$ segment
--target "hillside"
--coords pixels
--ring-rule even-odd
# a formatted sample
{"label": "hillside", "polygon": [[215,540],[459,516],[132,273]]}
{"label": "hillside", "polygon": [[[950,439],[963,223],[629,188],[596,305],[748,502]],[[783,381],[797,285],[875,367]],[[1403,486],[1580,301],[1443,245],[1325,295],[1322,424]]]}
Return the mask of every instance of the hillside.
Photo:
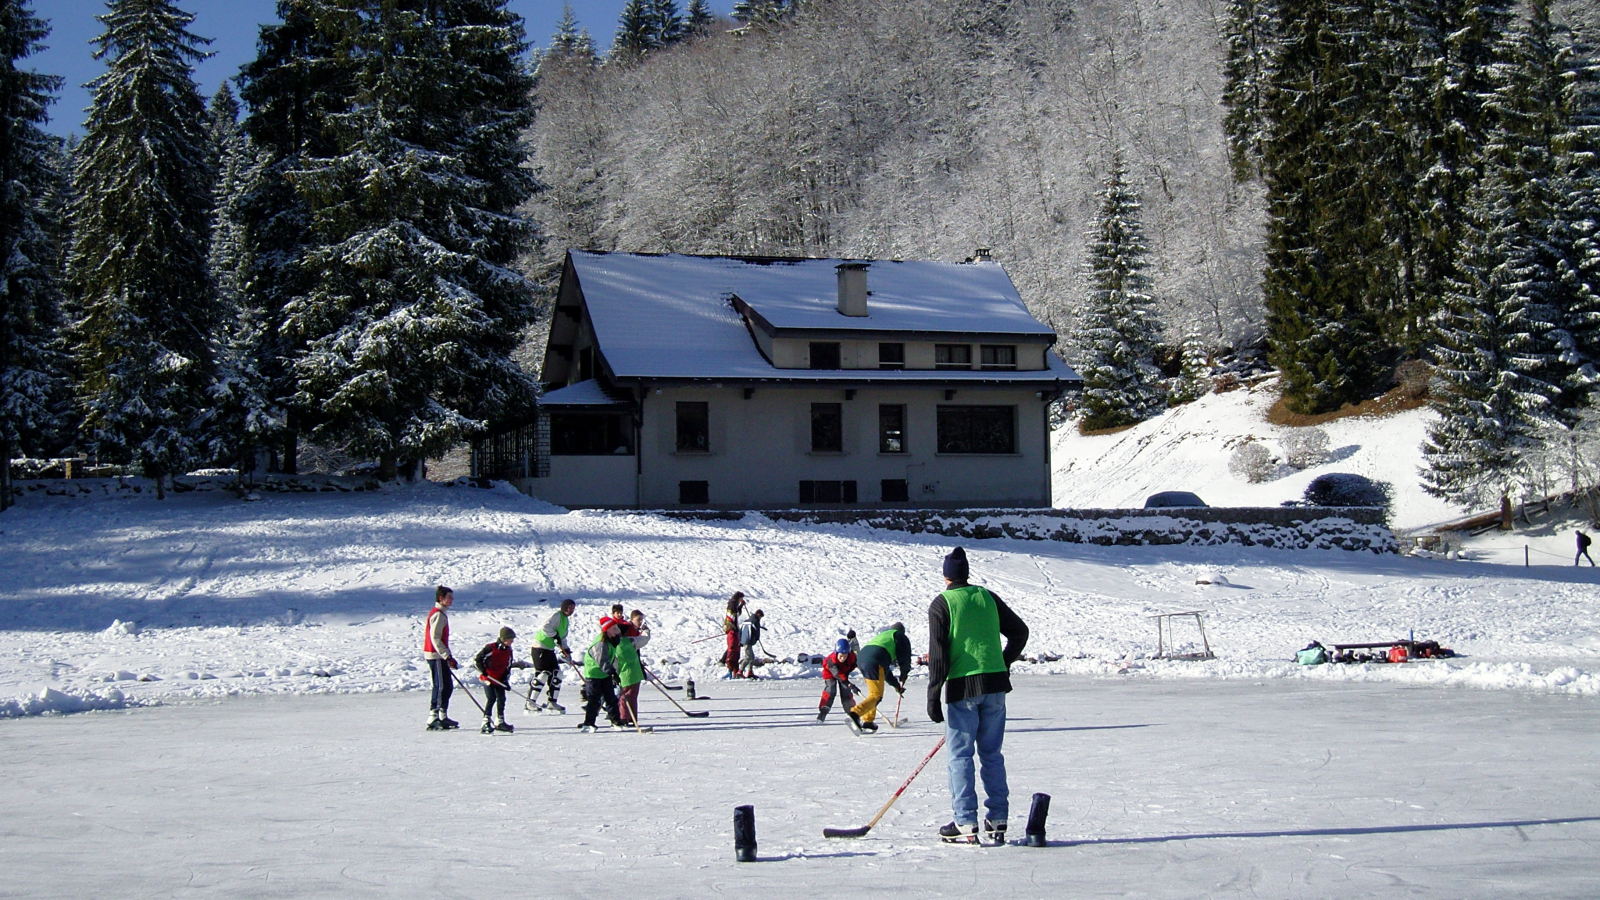
{"label": "hillside", "polygon": [[1055,505],[1081,508],[1142,506],[1147,495],[1166,490],[1192,490],[1212,506],[1273,506],[1300,498],[1314,477],[1329,472],[1350,472],[1392,484],[1394,495],[1392,524],[1398,528],[1416,527],[1457,517],[1462,511],[1423,492],[1418,475],[1421,464],[1420,447],[1431,412],[1423,408],[1378,418],[1353,417],[1318,426],[1329,436],[1331,456],[1327,463],[1301,471],[1280,464],[1273,479],[1254,485],[1228,471],[1232,451],[1251,436],[1263,442],[1282,460],[1281,440],[1292,428],[1268,424],[1265,414],[1277,398],[1277,383],[1270,381],[1256,386],[1207,396],[1124,431],[1109,435],[1083,436],[1071,424],[1057,432],[1052,450]]}

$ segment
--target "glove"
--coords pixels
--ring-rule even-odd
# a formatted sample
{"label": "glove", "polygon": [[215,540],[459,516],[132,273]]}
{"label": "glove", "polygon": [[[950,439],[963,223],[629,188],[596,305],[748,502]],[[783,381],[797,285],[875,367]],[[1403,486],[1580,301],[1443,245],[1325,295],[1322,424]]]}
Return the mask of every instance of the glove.
{"label": "glove", "polygon": [[905,691],[903,686],[898,686],[898,684],[895,688],[897,695],[903,697]]}
{"label": "glove", "polygon": [[449,669],[455,670],[459,668],[459,663],[453,657],[448,660]]}
{"label": "glove", "polygon": [[944,716],[940,700],[936,697],[930,697],[928,704],[928,714],[931,721],[937,724],[944,722]]}

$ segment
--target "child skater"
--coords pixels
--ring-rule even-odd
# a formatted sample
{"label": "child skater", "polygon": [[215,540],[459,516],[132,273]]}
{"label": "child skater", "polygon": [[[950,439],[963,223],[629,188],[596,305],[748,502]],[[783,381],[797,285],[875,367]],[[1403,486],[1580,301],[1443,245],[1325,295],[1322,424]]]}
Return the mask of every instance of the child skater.
{"label": "child skater", "polygon": [[601,632],[586,650],[583,659],[583,672],[585,679],[585,717],[579,728],[580,732],[591,733],[595,731],[598,711],[603,703],[609,720],[613,726],[621,726],[613,682],[618,673],[617,660],[617,648],[623,633],[623,624],[608,616],[601,620]]}
{"label": "child skater", "polygon": [[856,657],[850,646],[849,639],[842,638],[837,641],[835,651],[824,659],[823,666],[824,685],[816,721],[820,724],[824,722],[833,704],[836,692],[843,710],[849,711],[854,706],[854,690],[848,676],[856,668]]}
{"label": "child skater", "polygon": [[617,646],[617,671],[620,690],[618,699],[619,715],[623,722],[640,730],[650,730],[640,728],[637,720],[638,696],[644,676],[643,666],[639,651],[650,640],[650,631],[644,620],[644,614],[638,609],[632,611],[624,629],[623,636]]}
{"label": "child skater", "polygon": [[484,683],[486,696],[484,721],[481,731],[485,734],[491,734],[497,731],[509,733],[515,729],[504,721],[506,695],[509,683],[509,673],[512,668],[528,668],[530,663],[520,660],[515,660],[512,645],[515,638],[515,632],[510,627],[502,627],[499,631],[497,640],[484,646],[474,657],[474,665],[480,673],[479,680]]}
{"label": "child skater", "polygon": [[743,624],[743,611],[745,607],[744,594],[736,590],[729,600],[723,624],[723,628],[726,639],[726,651],[723,659],[731,677],[739,677],[739,659],[741,628]]}

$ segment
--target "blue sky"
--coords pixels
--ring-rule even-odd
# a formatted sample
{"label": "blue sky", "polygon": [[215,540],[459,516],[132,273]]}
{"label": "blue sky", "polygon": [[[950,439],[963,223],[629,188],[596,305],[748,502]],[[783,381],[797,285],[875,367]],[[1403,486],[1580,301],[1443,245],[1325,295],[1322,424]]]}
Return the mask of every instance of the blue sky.
{"label": "blue sky", "polygon": [[[65,77],[66,84],[51,109],[50,131],[63,136],[81,130],[90,96],[82,86],[102,72],[103,63],[92,59],[92,42],[103,30],[94,17],[106,10],[105,0],[32,0],[35,13],[50,20],[52,28],[47,50],[22,62],[22,67]],[[177,0],[178,6],[197,16],[190,30],[197,35],[214,39],[209,49],[217,55],[196,66],[196,82],[207,97],[254,55],[254,47],[259,25],[274,21],[275,0]],[[602,48],[608,46],[625,0],[570,0],[580,25],[587,28]],[[546,45],[561,14],[562,0],[512,0],[511,7],[526,19],[529,39],[536,46]],[[735,0],[711,0],[711,9],[727,14]]]}

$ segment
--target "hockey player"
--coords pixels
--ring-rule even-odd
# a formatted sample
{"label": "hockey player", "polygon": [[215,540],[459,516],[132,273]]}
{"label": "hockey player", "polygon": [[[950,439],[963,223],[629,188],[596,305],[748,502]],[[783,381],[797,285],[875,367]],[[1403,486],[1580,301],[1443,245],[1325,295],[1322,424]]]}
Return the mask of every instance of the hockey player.
{"label": "hockey player", "polygon": [[617,672],[620,691],[618,699],[619,715],[624,724],[638,727],[637,712],[640,687],[644,679],[643,666],[639,651],[650,639],[650,631],[645,622],[643,612],[636,609],[631,613],[617,647]]}
{"label": "hockey player", "polygon": [[[911,646],[902,623],[896,622],[889,628],[877,634],[864,645],[858,656],[858,664],[866,685],[866,697],[846,714],[860,731],[876,731],[875,718],[878,704],[883,699],[885,681],[903,696],[905,680],[911,669]],[[898,680],[891,672],[891,664],[897,664],[901,671]]]}
{"label": "hockey player", "polygon": [[731,677],[739,677],[739,659],[741,626],[743,625],[744,596],[742,592],[736,591],[729,600],[723,623],[723,630],[726,636],[726,651],[723,659]]}
{"label": "hockey player", "polygon": [[617,647],[622,638],[623,624],[608,616],[601,620],[601,632],[586,650],[583,659],[586,699],[584,720],[578,730],[588,733],[595,731],[598,710],[603,703],[611,725],[621,726],[613,682],[618,673],[617,662]]}
{"label": "hockey player", "polygon": [[837,692],[840,704],[847,712],[854,704],[854,687],[849,678],[849,674],[855,669],[857,661],[856,655],[851,651],[849,639],[841,638],[837,642],[833,653],[823,659],[823,675],[824,683],[817,719],[818,724],[823,723],[834,702]]}
{"label": "hockey player", "polygon": [[738,671],[735,672],[735,676],[753,679],[758,678],[755,672],[756,664],[756,646],[760,641],[764,612],[758,608],[740,628],[740,644],[743,649]]}
{"label": "hockey player", "polygon": [[504,713],[510,670],[514,668],[525,668],[529,666],[528,662],[514,659],[512,644],[515,638],[515,632],[509,627],[501,627],[496,640],[485,645],[474,658],[475,668],[480,672],[479,679],[484,684],[486,699],[484,706],[485,714],[482,733],[491,734],[497,731],[508,733],[514,731],[514,727],[505,722]]}
{"label": "hockey player", "polygon": [[[532,650],[532,659],[535,676],[529,692],[529,699],[540,708],[564,714],[565,710],[557,701],[562,675],[560,668],[562,660],[571,665],[573,661],[566,639],[570,623],[570,618],[576,607],[575,600],[565,598],[535,636],[535,645]],[[534,699],[541,689],[546,690],[546,700],[542,703]],[[561,660],[556,656],[559,650]]]}
{"label": "hockey player", "polygon": [[427,730],[444,730],[458,728],[460,723],[448,718],[448,705],[454,686],[450,670],[456,669],[458,665],[449,648],[449,629],[446,611],[453,603],[453,591],[443,585],[436,587],[436,603],[425,618],[423,638],[423,655],[429,666],[432,680],[431,710]]}

